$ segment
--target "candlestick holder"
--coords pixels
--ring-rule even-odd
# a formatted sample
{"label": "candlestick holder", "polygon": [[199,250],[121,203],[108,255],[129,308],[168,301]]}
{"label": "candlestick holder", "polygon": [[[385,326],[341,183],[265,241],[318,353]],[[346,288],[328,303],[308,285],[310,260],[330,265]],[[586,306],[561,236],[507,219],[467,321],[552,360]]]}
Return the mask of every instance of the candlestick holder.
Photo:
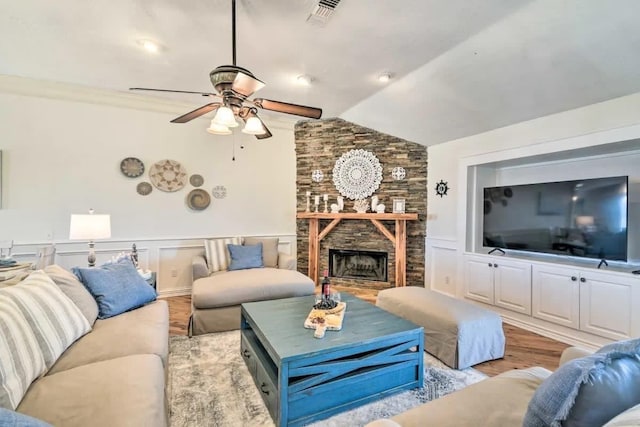
{"label": "candlestick holder", "polygon": [[328,200],[325,199],[324,202],[324,211],[322,212],[327,213],[328,213]]}
{"label": "candlestick holder", "polygon": [[310,212],[310,198],[311,196],[308,192],[306,195],[306,207],[305,212]]}
{"label": "candlestick holder", "polygon": [[315,201],[314,205],[315,207],[315,208],[314,212],[317,213],[319,212],[319,201]]}

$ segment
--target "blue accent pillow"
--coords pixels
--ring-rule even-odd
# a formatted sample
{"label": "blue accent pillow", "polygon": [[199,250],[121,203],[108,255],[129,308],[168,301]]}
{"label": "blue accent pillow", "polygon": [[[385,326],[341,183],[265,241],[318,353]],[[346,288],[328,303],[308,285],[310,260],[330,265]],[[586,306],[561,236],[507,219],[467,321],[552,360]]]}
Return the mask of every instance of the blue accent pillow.
{"label": "blue accent pillow", "polygon": [[229,271],[264,267],[262,257],[262,242],[255,245],[247,245],[245,246],[241,245],[227,244],[231,259],[228,269]]}
{"label": "blue accent pillow", "polygon": [[615,343],[605,347],[595,354],[570,361],[560,367],[538,387],[529,403],[523,427],[566,427],[601,426],[622,412],[640,403],[640,356],[637,351],[638,347],[628,343]]}
{"label": "blue accent pillow", "polygon": [[13,411],[6,409],[0,407],[0,425],[10,427],[52,427],[51,425],[45,422],[35,418]]}
{"label": "blue accent pillow", "polygon": [[156,292],[140,275],[129,259],[116,263],[108,264],[95,268],[73,268],[74,272],[96,300],[99,308],[98,319],[105,319],[142,306],[156,299]]}

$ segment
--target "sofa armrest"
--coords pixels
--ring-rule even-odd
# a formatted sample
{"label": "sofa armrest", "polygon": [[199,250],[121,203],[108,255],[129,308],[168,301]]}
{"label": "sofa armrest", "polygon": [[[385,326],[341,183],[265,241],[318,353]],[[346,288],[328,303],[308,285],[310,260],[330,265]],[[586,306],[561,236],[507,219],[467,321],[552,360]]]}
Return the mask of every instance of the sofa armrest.
{"label": "sofa armrest", "polygon": [[278,256],[278,268],[283,269],[291,270],[295,270],[296,268],[296,257],[279,251]]}
{"label": "sofa armrest", "polygon": [[561,366],[566,363],[574,359],[584,357],[593,354],[593,351],[592,351],[577,347],[567,347],[563,352],[560,359],[559,366]]}
{"label": "sofa armrest", "polygon": [[203,255],[198,255],[193,257],[192,262],[192,271],[193,281],[202,278],[209,276],[209,272],[206,260]]}

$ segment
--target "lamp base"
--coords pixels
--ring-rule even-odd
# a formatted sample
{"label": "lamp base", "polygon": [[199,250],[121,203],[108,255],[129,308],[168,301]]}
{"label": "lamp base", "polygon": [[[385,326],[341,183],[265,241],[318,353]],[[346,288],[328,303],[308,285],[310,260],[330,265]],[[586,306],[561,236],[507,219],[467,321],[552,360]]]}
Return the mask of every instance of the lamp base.
{"label": "lamp base", "polygon": [[94,248],[94,243],[93,241],[89,241],[89,245],[88,264],[89,267],[95,267],[95,263],[96,259]]}

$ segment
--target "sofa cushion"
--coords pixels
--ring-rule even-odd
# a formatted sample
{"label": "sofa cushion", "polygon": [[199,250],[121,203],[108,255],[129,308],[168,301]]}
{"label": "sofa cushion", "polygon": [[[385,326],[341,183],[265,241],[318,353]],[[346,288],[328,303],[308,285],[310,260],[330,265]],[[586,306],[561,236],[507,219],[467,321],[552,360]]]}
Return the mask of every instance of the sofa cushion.
{"label": "sofa cushion", "polygon": [[262,244],[260,243],[254,245],[237,245],[229,244],[227,245],[231,259],[228,269],[230,271],[264,267],[262,259]]}
{"label": "sofa cushion", "polygon": [[524,427],[545,426],[557,426],[570,427],[603,425],[617,415],[640,402],[640,357],[635,348],[620,346],[607,352],[599,353],[570,361],[560,367],[540,386],[529,404],[524,423]]}
{"label": "sofa cushion", "polygon": [[552,373],[544,368],[535,367],[526,369],[509,371],[466,387],[461,390],[429,402],[395,416],[391,419],[404,427],[422,427],[426,425],[442,427],[506,427],[521,426],[528,403],[537,387]]}
{"label": "sofa cushion", "polygon": [[52,427],[51,425],[35,418],[13,411],[8,410],[6,409],[0,408],[0,425],[4,427]]}
{"label": "sofa cushion", "polygon": [[230,260],[229,252],[227,248],[227,244],[233,244],[238,245],[242,244],[242,237],[234,237],[232,238],[222,238],[205,240],[204,242],[206,259],[210,274],[219,271],[227,270]]}
{"label": "sofa cushion", "polygon": [[278,259],[279,255],[278,250],[279,238],[275,237],[246,237],[244,240],[244,245],[255,245],[261,242],[262,246],[262,258],[264,267],[278,268]]}
{"label": "sofa cushion", "polygon": [[73,301],[87,319],[90,325],[93,325],[97,318],[98,314],[98,306],[95,299],[73,273],[55,264],[44,268],[44,271],[65,294],[68,297]]}
{"label": "sofa cushion", "polygon": [[625,427],[640,426],[640,405],[636,405],[620,414],[608,422],[604,427]]}
{"label": "sofa cushion", "polygon": [[8,409],[15,409],[33,380],[39,377],[47,369],[36,337],[29,324],[16,304],[4,291],[0,291],[0,407]]}
{"label": "sofa cushion", "polygon": [[156,299],[156,292],[140,275],[130,260],[126,259],[120,262],[107,264],[97,268],[74,268],[73,270],[96,300],[99,308],[98,319],[105,319],[142,306]]}
{"label": "sofa cushion", "polygon": [[51,369],[49,374],[63,371],[87,364],[135,354],[154,354],[160,357],[166,366],[168,351],[168,340],[169,318],[167,301],[158,300],[140,308],[106,319],[97,320],[92,331],[87,334],[66,350]]}
{"label": "sofa cushion", "polygon": [[165,372],[159,356],[147,354],[129,356],[90,364],[43,377],[34,383],[18,407],[18,412],[41,419],[55,426],[74,427],[151,426],[156,427],[166,426],[164,384]]}
{"label": "sofa cushion", "polygon": [[206,278],[199,279],[194,282],[192,290],[192,303],[195,308],[200,309],[223,307],[249,302],[308,295],[313,294],[315,288],[314,283],[310,278],[296,271],[271,268],[261,268],[223,272],[215,274]]}
{"label": "sofa cushion", "polygon": [[3,291],[15,302],[28,322],[36,337],[44,358],[47,369],[51,367],[62,353],[75,341],[88,332],[91,328],[87,320],[78,308],[55,284],[42,270],[31,273],[28,278],[16,285]]}

